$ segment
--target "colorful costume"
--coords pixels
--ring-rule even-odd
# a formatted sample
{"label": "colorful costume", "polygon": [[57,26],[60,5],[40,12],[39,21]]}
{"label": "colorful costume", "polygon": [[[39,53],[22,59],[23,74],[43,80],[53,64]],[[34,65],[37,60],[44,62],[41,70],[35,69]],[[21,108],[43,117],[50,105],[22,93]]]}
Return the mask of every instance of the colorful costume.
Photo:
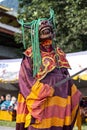
{"label": "colorful costume", "polygon": [[[70,67],[65,54],[61,49],[57,47],[55,52],[55,50],[51,43],[51,42],[53,38],[54,37],[48,36],[51,31],[53,33],[51,29],[42,27],[42,33],[47,35],[48,37],[43,36],[39,38],[40,43],[40,47],[41,63],[38,71],[37,67],[38,62],[35,64],[33,59],[34,55],[32,47],[28,48],[24,53],[24,56],[21,65],[19,76],[19,84],[20,92],[18,98],[18,104],[17,117],[16,122],[17,122],[16,126],[16,130],[72,130],[79,110],[79,103],[81,95],[79,91],[73,83],[72,79],[67,81],[63,84],[59,86],[55,86],[55,84],[69,76],[68,70]],[[36,69],[35,73],[33,73],[35,69],[33,68],[36,67]],[[43,23],[46,23],[43,25],[46,25],[47,20]],[[40,27],[39,32],[41,32]],[[36,65],[37,66],[32,66],[34,65]],[[47,27],[49,26],[44,26]]]}

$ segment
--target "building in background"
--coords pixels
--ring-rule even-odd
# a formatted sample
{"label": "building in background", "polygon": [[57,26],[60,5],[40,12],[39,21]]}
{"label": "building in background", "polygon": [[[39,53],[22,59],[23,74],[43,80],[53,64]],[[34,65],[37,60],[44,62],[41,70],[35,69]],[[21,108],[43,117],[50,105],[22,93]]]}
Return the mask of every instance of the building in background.
{"label": "building in background", "polygon": [[[20,26],[18,22],[17,21],[17,14],[13,9],[2,6],[0,6],[0,95],[10,93],[10,94],[16,96],[17,98],[18,88],[18,69],[19,71],[18,66],[20,65],[15,64],[15,60],[19,58],[18,51],[18,49],[23,45],[16,44],[14,37],[15,33],[21,33],[19,27],[20,29]],[[8,62],[12,63],[11,64],[10,67],[12,67],[8,70],[7,68],[9,68],[9,63]]]}
{"label": "building in background", "polygon": [[14,58],[18,58],[17,52],[17,48],[21,48],[19,47],[22,45],[16,44],[14,37],[15,33],[21,33],[19,28],[20,26],[18,22],[17,21],[17,14],[13,9],[2,6],[0,6],[0,59],[5,59]]}

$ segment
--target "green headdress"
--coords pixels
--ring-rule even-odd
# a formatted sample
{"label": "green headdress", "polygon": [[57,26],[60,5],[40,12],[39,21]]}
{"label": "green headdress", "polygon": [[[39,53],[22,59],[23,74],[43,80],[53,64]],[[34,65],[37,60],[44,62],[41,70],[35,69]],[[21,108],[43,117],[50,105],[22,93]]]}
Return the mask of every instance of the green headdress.
{"label": "green headdress", "polygon": [[34,20],[31,22],[24,23],[23,19],[22,21],[21,19],[19,22],[20,23],[22,27],[23,41],[24,49],[26,49],[27,45],[27,43],[25,43],[25,39],[24,30],[25,26],[26,28],[30,28],[31,30],[31,42],[32,46],[33,60],[33,76],[35,76],[38,72],[40,68],[42,62],[41,58],[40,49],[39,44],[40,46],[39,39],[39,26],[41,21],[46,20],[47,20],[53,24],[53,26],[55,26],[54,17],[54,12],[51,8],[50,10],[50,18],[49,19],[45,18],[41,18],[41,19]]}

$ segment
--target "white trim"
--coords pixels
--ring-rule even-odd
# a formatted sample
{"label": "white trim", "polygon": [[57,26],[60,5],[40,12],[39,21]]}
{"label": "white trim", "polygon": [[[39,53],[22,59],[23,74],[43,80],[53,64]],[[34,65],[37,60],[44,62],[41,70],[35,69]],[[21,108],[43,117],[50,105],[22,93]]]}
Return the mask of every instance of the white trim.
{"label": "white trim", "polygon": [[0,23],[0,27],[14,32],[17,33],[21,33],[20,29],[17,28],[6,24]]}

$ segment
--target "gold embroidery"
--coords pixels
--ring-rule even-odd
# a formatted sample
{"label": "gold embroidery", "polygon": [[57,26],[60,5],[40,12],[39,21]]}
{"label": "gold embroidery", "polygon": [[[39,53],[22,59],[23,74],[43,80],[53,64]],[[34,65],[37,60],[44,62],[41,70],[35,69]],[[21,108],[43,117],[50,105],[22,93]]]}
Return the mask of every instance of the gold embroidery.
{"label": "gold embroidery", "polygon": [[[40,79],[39,80],[43,79],[46,75],[57,67],[62,68],[62,67],[66,68],[70,68],[70,66],[66,58],[66,56],[64,52],[59,48],[57,48],[57,52],[55,55],[55,51],[54,50],[48,53],[48,52],[41,51],[42,63],[42,64],[38,73],[36,76],[36,78]],[[25,52],[24,54],[30,57],[32,56],[32,48],[28,48]],[[56,56],[57,54],[58,55],[58,59],[57,60]]]}

